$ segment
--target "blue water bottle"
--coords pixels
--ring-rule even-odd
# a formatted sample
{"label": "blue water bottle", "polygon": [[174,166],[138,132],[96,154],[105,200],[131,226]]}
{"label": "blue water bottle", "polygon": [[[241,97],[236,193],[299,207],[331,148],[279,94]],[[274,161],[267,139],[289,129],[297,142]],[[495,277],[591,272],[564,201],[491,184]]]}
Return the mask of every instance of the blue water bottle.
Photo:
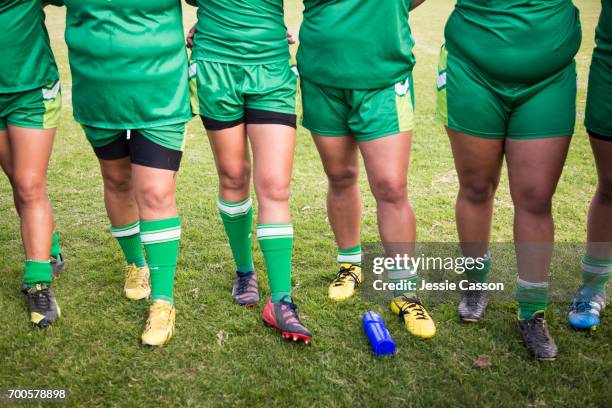
{"label": "blue water bottle", "polygon": [[385,324],[381,316],[372,311],[369,311],[364,314],[362,324],[363,322],[363,327],[375,355],[379,356],[395,354],[396,348],[394,341],[385,325]]}

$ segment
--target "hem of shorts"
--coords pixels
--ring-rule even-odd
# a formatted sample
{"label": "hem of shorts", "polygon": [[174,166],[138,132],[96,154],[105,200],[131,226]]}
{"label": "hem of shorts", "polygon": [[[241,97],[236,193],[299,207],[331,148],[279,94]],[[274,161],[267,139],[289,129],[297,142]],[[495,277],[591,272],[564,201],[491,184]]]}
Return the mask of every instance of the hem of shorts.
{"label": "hem of shorts", "polygon": [[290,59],[290,54],[281,59],[277,59],[257,61],[245,61],[231,60],[222,58],[208,57],[196,57],[192,56],[190,61],[198,62],[196,61],[209,62],[231,65],[248,66],[267,65],[284,63],[288,63]]}
{"label": "hem of shorts", "polygon": [[545,132],[547,133],[540,132],[524,134],[508,134],[506,138],[513,139],[546,139],[551,138],[572,137],[575,130],[571,130],[558,131],[550,132]]}
{"label": "hem of shorts", "polygon": [[612,131],[609,131],[599,130],[596,128],[590,127],[585,125],[585,127],[589,133],[590,132],[609,138],[612,138]]}
{"label": "hem of shorts", "polygon": [[213,120],[221,122],[232,122],[244,117],[244,112],[240,114],[234,116],[228,117],[223,117],[212,115],[207,115],[203,113],[200,112],[199,116],[202,118],[212,119]]}
{"label": "hem of shorts", "polygon": [[320,131],[303,123],[302,122],[301,126],[310,132],[314,135],[328,137],[335,137],[352,136],[352,133],[350,131],[344,132],[324,131]]}
{"label": "hem of shorts", "polygon": [[55,77],[44,81],[43,80],[41,84],[35,83],[37,85],[25,85],[20,87],[14,88],[0,88],[0,94],[11,94],[24,92],[31,91],[47,86],[51,83],[55,83],[61,79],[59,77]]}
{"label": "hem of shorts", "polygon": [[476,131],[458,126],[452,126],[446,122],[445,126],[449,129],[454,131],[463,133],[467,134],[471,136],[490,139],[503,139],[506,135],[503,133],[493,133]]}
{"label": "hem of shorts", "polygon": [[316,85],[330,88],[362,91],[375,90],[383,89],[394,85],[399,82],[407,78],[413,74],[414,67],[410,68],[405,75],[401,75],[396,79],[391,81],[387,81],[373,84],[374,85],[356,87],[352,86],[341,86],[343,83],[339,82],[328,83],[324,81],[313,80],[307,76],[303,75],[299,69],[299,63],[298,66],[298,70],[301,78]]}
{"label": "hem of shorts", "polygon": [[409,132],[413,131],[413,129],[405,130],[397,129],[393,131],[377,132],[379,133],[370,134],[363,136],[355,136],[358,142],[359,141],[368,141],[376,139],[378,139],[386,137],[405,132]]}
{"label": "hem of shorts", "polygon": [[73,115],[76,122],[83,126],[94,127],[94,128],[114,130],[123,130],[146,129],[153,127],[157,127],[190,122],[194,115],[192,114],[183,118],[178,118],[167,120],[152,122],[128,123],[112,123],[81,120],[76,114]]}
{"label": "hem of shorts", "polygon": [[273,109],[269,109],[271,108],[265,106],[249,105],[245,105],[245,108],[250,109],[260,110],[269,112],[286,114],[293,115],[297,115],[296,110],[291,110]]}
{"label": "hem of shorts", "polygon": [[[59,126],[58,125],[52,126],[44,126],[44,124],[43,124],[36,126],[30,124],[16,123],[11,121],[7,121],[7,125],[11,125],[17,127],[28,129],[42,130],[49,129],[55,129]],[[0,129],[2,129],[1,126]]]}

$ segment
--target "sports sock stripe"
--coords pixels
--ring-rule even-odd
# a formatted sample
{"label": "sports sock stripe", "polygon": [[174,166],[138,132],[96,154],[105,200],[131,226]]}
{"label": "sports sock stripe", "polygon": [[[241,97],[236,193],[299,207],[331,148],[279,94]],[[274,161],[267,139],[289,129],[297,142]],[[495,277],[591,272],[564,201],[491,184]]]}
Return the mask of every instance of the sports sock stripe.
{"label": "sports sock stripe", "polygon": [[248,198],[240,202],[233,203],[225,201],[219,198],[217,202],[218,209],[223,213],[229,216],[237,216],[246,214],[252,207],[252,200],[249,196]]}
{"label": "sports sock stripe", "polygon": [[140,225],[139,221],[137,221],[129,225],[118,227],[111,226],[110,229],[111,235],[116,238],[126,237],[138,234],[140,231]]}

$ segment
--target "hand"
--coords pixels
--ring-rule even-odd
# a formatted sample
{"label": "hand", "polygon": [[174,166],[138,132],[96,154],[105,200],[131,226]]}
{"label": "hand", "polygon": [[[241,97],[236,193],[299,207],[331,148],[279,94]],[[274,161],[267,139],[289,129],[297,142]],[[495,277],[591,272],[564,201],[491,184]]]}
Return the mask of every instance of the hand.
{"label": "hand", "polygon": [[194,44],[193,42],[193,38],[195,34],[196,28],[195,24],[189,31],[186,38],[186,44],[187,48],[192,48]]}
{"label": "hand", "polygon": [[287,32],[286,36],[287,38],[287,42],[291,45],[295,44],[296,42],[296,41],[291,33]]}

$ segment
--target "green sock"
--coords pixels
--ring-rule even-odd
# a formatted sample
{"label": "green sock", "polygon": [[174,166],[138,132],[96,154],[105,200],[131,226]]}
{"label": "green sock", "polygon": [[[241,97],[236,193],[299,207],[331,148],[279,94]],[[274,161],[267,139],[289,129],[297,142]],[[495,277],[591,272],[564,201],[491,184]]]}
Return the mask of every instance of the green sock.
{"label": "green sock", "polygon": [[281,300],[286,296],[291,296],[291,271],[293,236],[293,228],[291,224],[257,224],[257,236],[260,247],[263,253],[270,286],[272,302],[277,302]]}
{"label": "green sock", "polygon": [[612,275],[612,258],[604,259],[595,258],[585,254],[581,262],[582,270],[582,286],[588,288],[595,292],[604,292],[606,283]]}
{"label": "green sock", "polygon": [[352,247],[346,249],[338,248],[337,263],[340,264],[350,264],[357,265],[361,266],[362,262],[362,254],[361,245],[358,244]]}
{"label": "green sock", "polygon": [[29,286],[32,286],[38,283],[49,284],[52,282],[52,267],[49,261],[42,261],[26,260],[25,263],[24,270],[23,283]]}
{"label": "green sock", "polygon": [[470,282],[488,283],[488,276],[491,270],[492,264],[492,260],[489,254],[486,254],[483,258],[482,263],[484,266],[479,270],[480,264],[470,265],[470,267],[466,267],[466,276]]}
{"label": "green sock", "polygon": [[533,314],[539,311],[545,311],[548,303],[548,290],[549,286],[548,282],[538,282],[536,283],[525,281],[517,277],[517,291],[516,296],[519,306],[519,319],[531,318]]}
{"label": "green sock", "polygon": [[50,256],[56,259],[59,259],[61,252],[58,233],[54,231],[52,237],[52,245],[51,249]]}
{"label": "green sock", "polygon": [[240,202],[227,202],[218,197],[218,205],[220,216],[222,220],[230,246],[235,263],[236,269],[239,273],[247,273],[254,270],[252,254],[252,221],[253,215],[251,198],[250,197]]}
{"label": "green sock", "polygon": [[173,296],[174,280],[179,248],[179,242],[181,233],[180,218],[176,217],[161,220],[151,221],[140,221],[141,238],[145,248],[146,258],[150,271],[152,295],[152,300],[165,300],[173,303]]}
{"label": "green sock", "polygon": [[413,267],[405,269],[393,269],[388,271],[389,282],[397,285],[393,292],[394,297],[404,295],[408,297],[415,297],[418,280],[418,274],[415,272]]}
{"label": "green sock", "polygon": [[124,254],[127,264],[136,264],[137,267],[141,267],[146,264],[140,234],[140,221],[135,222],[124,226],[117,227],[111,226],[110,229],[112,236],[116,238]]}

